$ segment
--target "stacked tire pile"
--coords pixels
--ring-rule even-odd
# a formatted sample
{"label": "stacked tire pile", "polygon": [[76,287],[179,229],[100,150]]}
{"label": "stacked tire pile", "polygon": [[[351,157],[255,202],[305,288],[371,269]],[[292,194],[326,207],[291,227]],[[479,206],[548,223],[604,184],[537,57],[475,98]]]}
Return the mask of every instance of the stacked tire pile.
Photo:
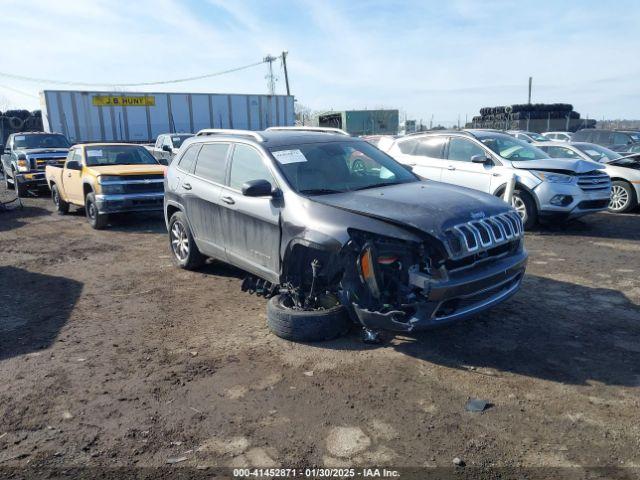
{"label": "stacked tire pile", "polygon": [[12,133],[27,131],[43,131],[42,115],[40,110],[36,110],[32,112],[25,110],[8,110],[4,112],[0,112],[0,132],[2,135],[2,144],[5,141],[7,136]]}
{"label": "stacked tire pile", "polygon": [[578,112],[574,111],[572,104],[555,103],[553,104],[518,104],[503,106],[480,108],[480,116],[474,116],[471,123],[466,126],[470,128],[480,128],[524,130],[540,132],[558,130],[562,131],[566,130],[575,131],[580,128],[595,126],[595,120],[581,120]]}

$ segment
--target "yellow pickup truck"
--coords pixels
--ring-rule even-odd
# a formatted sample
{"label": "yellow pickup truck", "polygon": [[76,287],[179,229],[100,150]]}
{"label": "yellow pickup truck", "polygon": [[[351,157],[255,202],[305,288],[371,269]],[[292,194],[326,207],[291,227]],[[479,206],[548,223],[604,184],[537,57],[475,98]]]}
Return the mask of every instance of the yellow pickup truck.
{"label": "yellow pickup truck", "polygon": [[107,227],[109,214],[124,212],[162,210],[164,194],[164,168],[143,146],[128,144],[96,144],[75,145],[71,148],[63,167],[47,165],[45,171],[46,179],[52,193],[52,199],[58,212],[66,215],[71,205],[85,208],[86,216],[91,226],[96,229]]}

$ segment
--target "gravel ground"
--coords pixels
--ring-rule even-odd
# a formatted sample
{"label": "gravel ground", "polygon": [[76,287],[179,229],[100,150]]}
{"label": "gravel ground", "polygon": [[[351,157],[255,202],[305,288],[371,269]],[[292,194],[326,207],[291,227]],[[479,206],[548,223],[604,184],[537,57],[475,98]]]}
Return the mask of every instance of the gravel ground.
{"label": "gravel ground", "polygon": [[[467,467],[574,467],[569,472],[595,466],[640,467],[640,215],[597,214],[562,227],[540,229],[526,236],[531,263],[520,294],[479,318],[444,329],[407,336],[395,336],[378,348],[362,344],[357,331],[339,340],[316,344],[293,344],[271,335],[265,326],[266,300],[239,291],[243,272],[214,261],[195,274],[172,266],[162,217],[122,216],[106,231],[92,231],[80,211],[64,217],[54,214],[48,197],[26,199],[24,209],[0,214],[0,423],[0,467],[157,467],[180,461],[169,468],[228,466],[452,466],[458,456]],[[469,397],[486,399],[493,405],[482,414],[464,411]],[[9,198],[0,186],[0,198]]]}

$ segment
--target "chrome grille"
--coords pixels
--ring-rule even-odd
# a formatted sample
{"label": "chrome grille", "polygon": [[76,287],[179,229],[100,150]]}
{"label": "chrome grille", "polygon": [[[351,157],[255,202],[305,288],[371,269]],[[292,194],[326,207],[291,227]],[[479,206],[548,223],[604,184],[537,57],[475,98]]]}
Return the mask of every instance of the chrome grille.
{"label": "chrome grille", "polygon": [[61,167],[65,164],[66,157],[37,157],[32,159],[35,163],[35,169],[43,172],[48,164]]}
{"label": "chrome grille", "polygon": [[522,222],[518,214],[514,211],[504,213],[479,220],[473,220],[453,227],[447,230],[447,248],[452,259],[458,259],[482,251],[489,250],[520,238],[525,234]]}
{"label": "chrome grille", "polygon": [[579,187],[586,192],[596,192],[610,190],[611,186],[610,176],[603,172],[594,171],[583,174],[577,175],[578,180],[577,182]]}

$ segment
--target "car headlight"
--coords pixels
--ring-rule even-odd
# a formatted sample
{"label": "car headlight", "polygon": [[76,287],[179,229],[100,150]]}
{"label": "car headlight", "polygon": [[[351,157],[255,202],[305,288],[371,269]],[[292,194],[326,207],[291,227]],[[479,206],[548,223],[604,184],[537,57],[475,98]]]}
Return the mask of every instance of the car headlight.
{"label": "car headlight", "polygon": [[120,194],[124,193],[124,186],[121,184],[109,184],[105,185],[101,185],[101,192],[104,194]]}
{"label": "car headlight", "polygon": [[538,171],[532,171],[531,173],[535,176],[542,181],[545,181],[551,183],[568,184],[573,183],[575,177],[568,175],[550,172]]}
{"label": "car headlight", "polygon": [[120,181],[122,177],[110,175],[100,175],[98,178],[98,182],[102,184],[102,183]]}
{"label": "car headlight", "polygon": [[29,160],[25,158],[19,158],[16,163],[19,172],[26,172],[30,171]]}

